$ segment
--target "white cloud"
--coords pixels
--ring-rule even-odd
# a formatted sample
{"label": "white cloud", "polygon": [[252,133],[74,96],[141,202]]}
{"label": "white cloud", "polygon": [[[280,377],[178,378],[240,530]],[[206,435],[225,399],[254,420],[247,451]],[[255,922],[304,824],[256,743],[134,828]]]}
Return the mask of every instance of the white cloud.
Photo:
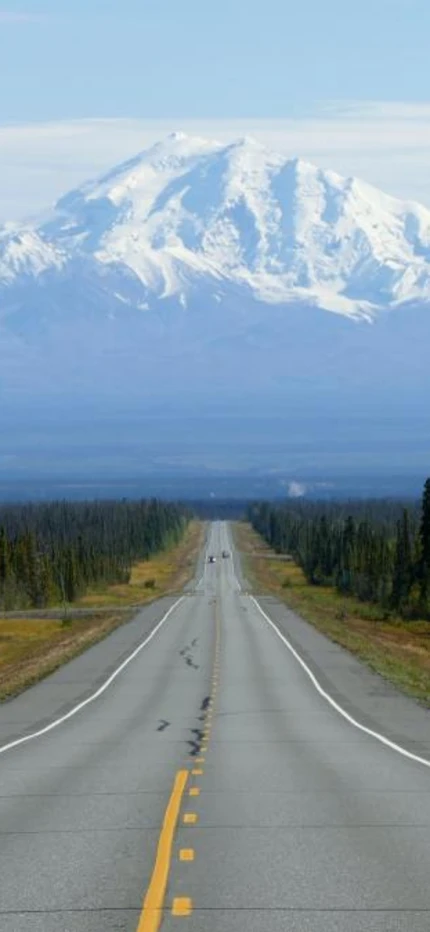
{"label": "white cloud", "polygon": [[303,483],[295,481],[291,481],[288,486],[288,498],[300,498],[305,496],[307,489],[306,485]]}
{"label": "white cloud", "polygon": [[321,105],[317,112],[302,118],[278,120],[189,120],[99,119],[52,123],[0,126],[0,221],[19,219],[42,211],[67,190],[141,150],[175,129],[228,141],[243,135],[252,135],[266,144],[291,156],[300,155],[325,168],[331,168],[345,175],[356,175],[396,196],[420,201],[430,207],[430,104],[362,102],[345,103],[329,102]]}
{"label": "white cloud", "polygon": [[346,101],[335,101],[325,101],[320,107],[321,113],[330,114],[354,119],[361,118],[372,119],[377,121],[398,119],[405,120],[411,120],[430,121],[430,102],[416,102],[362,101],[358,100]]}

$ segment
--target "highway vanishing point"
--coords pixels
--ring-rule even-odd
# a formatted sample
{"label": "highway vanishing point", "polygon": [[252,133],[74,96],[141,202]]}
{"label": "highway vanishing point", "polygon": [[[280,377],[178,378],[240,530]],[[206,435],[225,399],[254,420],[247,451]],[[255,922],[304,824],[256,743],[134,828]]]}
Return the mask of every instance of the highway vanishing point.
{"label": "highway vanishing point", "polygon": [[[0,707],[0,932],[226,932],[429,932],[430,922],[430,713],[405,697],[272,598],[249,596],[227,524],[212,523],[195,581],[179,600],[165,598],[141,610],[136,618],[32,689]],[[207,563],[209,553],[217,554],[216,564]],[[232,558],[221,559],[222,549],[229,550]]]}

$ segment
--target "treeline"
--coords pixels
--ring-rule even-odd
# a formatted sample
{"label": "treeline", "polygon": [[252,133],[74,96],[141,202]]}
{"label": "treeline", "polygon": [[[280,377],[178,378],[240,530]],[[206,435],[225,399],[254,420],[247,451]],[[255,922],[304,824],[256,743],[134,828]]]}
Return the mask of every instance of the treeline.
{"label": "treeline", "polygon": [[344,503],[320,503],[290,502],[283,504],[255,503],[248,509],[248,517],[254,527],[277,553],[289,553],[301,567],[309,584],[334,586],[340,594],[357,596],[360,600],[378,604],[388,612],[396,611],[406,618],[423,617],[430,619],[430,478],[425,485],[421,504],[407,506],[391,501],[380,501]]}
{"label": "treeline", "polygon": [[111,501],[80,503],[57,502],[0,507],[0,608],[5,609],[34,607],[39,608],[58,602],[72,602],[90,586],[101,582],[114,583],[129,581],[132,563],[140,559],[145,559],[180,539],[190,518],[188,510],[179,505],[152,500],[135,501]]}

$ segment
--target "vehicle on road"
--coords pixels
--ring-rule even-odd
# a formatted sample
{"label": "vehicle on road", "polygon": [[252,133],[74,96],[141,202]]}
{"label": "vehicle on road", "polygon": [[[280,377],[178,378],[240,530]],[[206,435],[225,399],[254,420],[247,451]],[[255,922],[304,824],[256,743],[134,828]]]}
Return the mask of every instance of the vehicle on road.
{"label": "vehicle on road", "polygon": [[209,563],[215,563],[216,561],[216,556],[212,555],[209,555],[208,560]]}
{"label": "vehicle on road", "polygon": [[228,550],[223,550],[222,553],[222,557],[225,558],[229,558],[230,554]]}

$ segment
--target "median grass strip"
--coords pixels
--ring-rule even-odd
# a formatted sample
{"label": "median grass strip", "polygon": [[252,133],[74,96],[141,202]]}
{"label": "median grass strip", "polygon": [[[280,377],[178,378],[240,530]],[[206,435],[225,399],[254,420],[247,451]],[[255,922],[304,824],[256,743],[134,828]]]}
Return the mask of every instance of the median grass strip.
{"label": "median grass strip", "polygon": [[331,587],[309,585],[301,569],[290,558],[275,554],[252,528],[249,524],[237,523],[234,527],[234,534],[237,546],[242,555],[244,572],[254,592],[273,594],[332,640],[346,648],[407,694],[430,706],[430,624],[426,621],[406,621],[394,615],[388,615],[380,608],[351,597],[340,595]]}
{"label": "median grass strip", "polygon": [[[180,591],[194,574],[197,556],[202,545],[205,525],[193,521],[179,544],[147,561],[137,564],[134,568],[129,586],[107,586],[91,593],[67,608],[67,614],[63,617],[63,610],[59,608],[57,617],[52,617],[52,609],[47,617],[41,617],[40,611],[32,617],[30,610],[25,617],[4,614],[0,619],[0,700],[8,699],[34,684],[105,637],[116,628],[133,617],[137,607],[164,595]],[[145,585],[149,579],[155,582],[149,586]]]}

